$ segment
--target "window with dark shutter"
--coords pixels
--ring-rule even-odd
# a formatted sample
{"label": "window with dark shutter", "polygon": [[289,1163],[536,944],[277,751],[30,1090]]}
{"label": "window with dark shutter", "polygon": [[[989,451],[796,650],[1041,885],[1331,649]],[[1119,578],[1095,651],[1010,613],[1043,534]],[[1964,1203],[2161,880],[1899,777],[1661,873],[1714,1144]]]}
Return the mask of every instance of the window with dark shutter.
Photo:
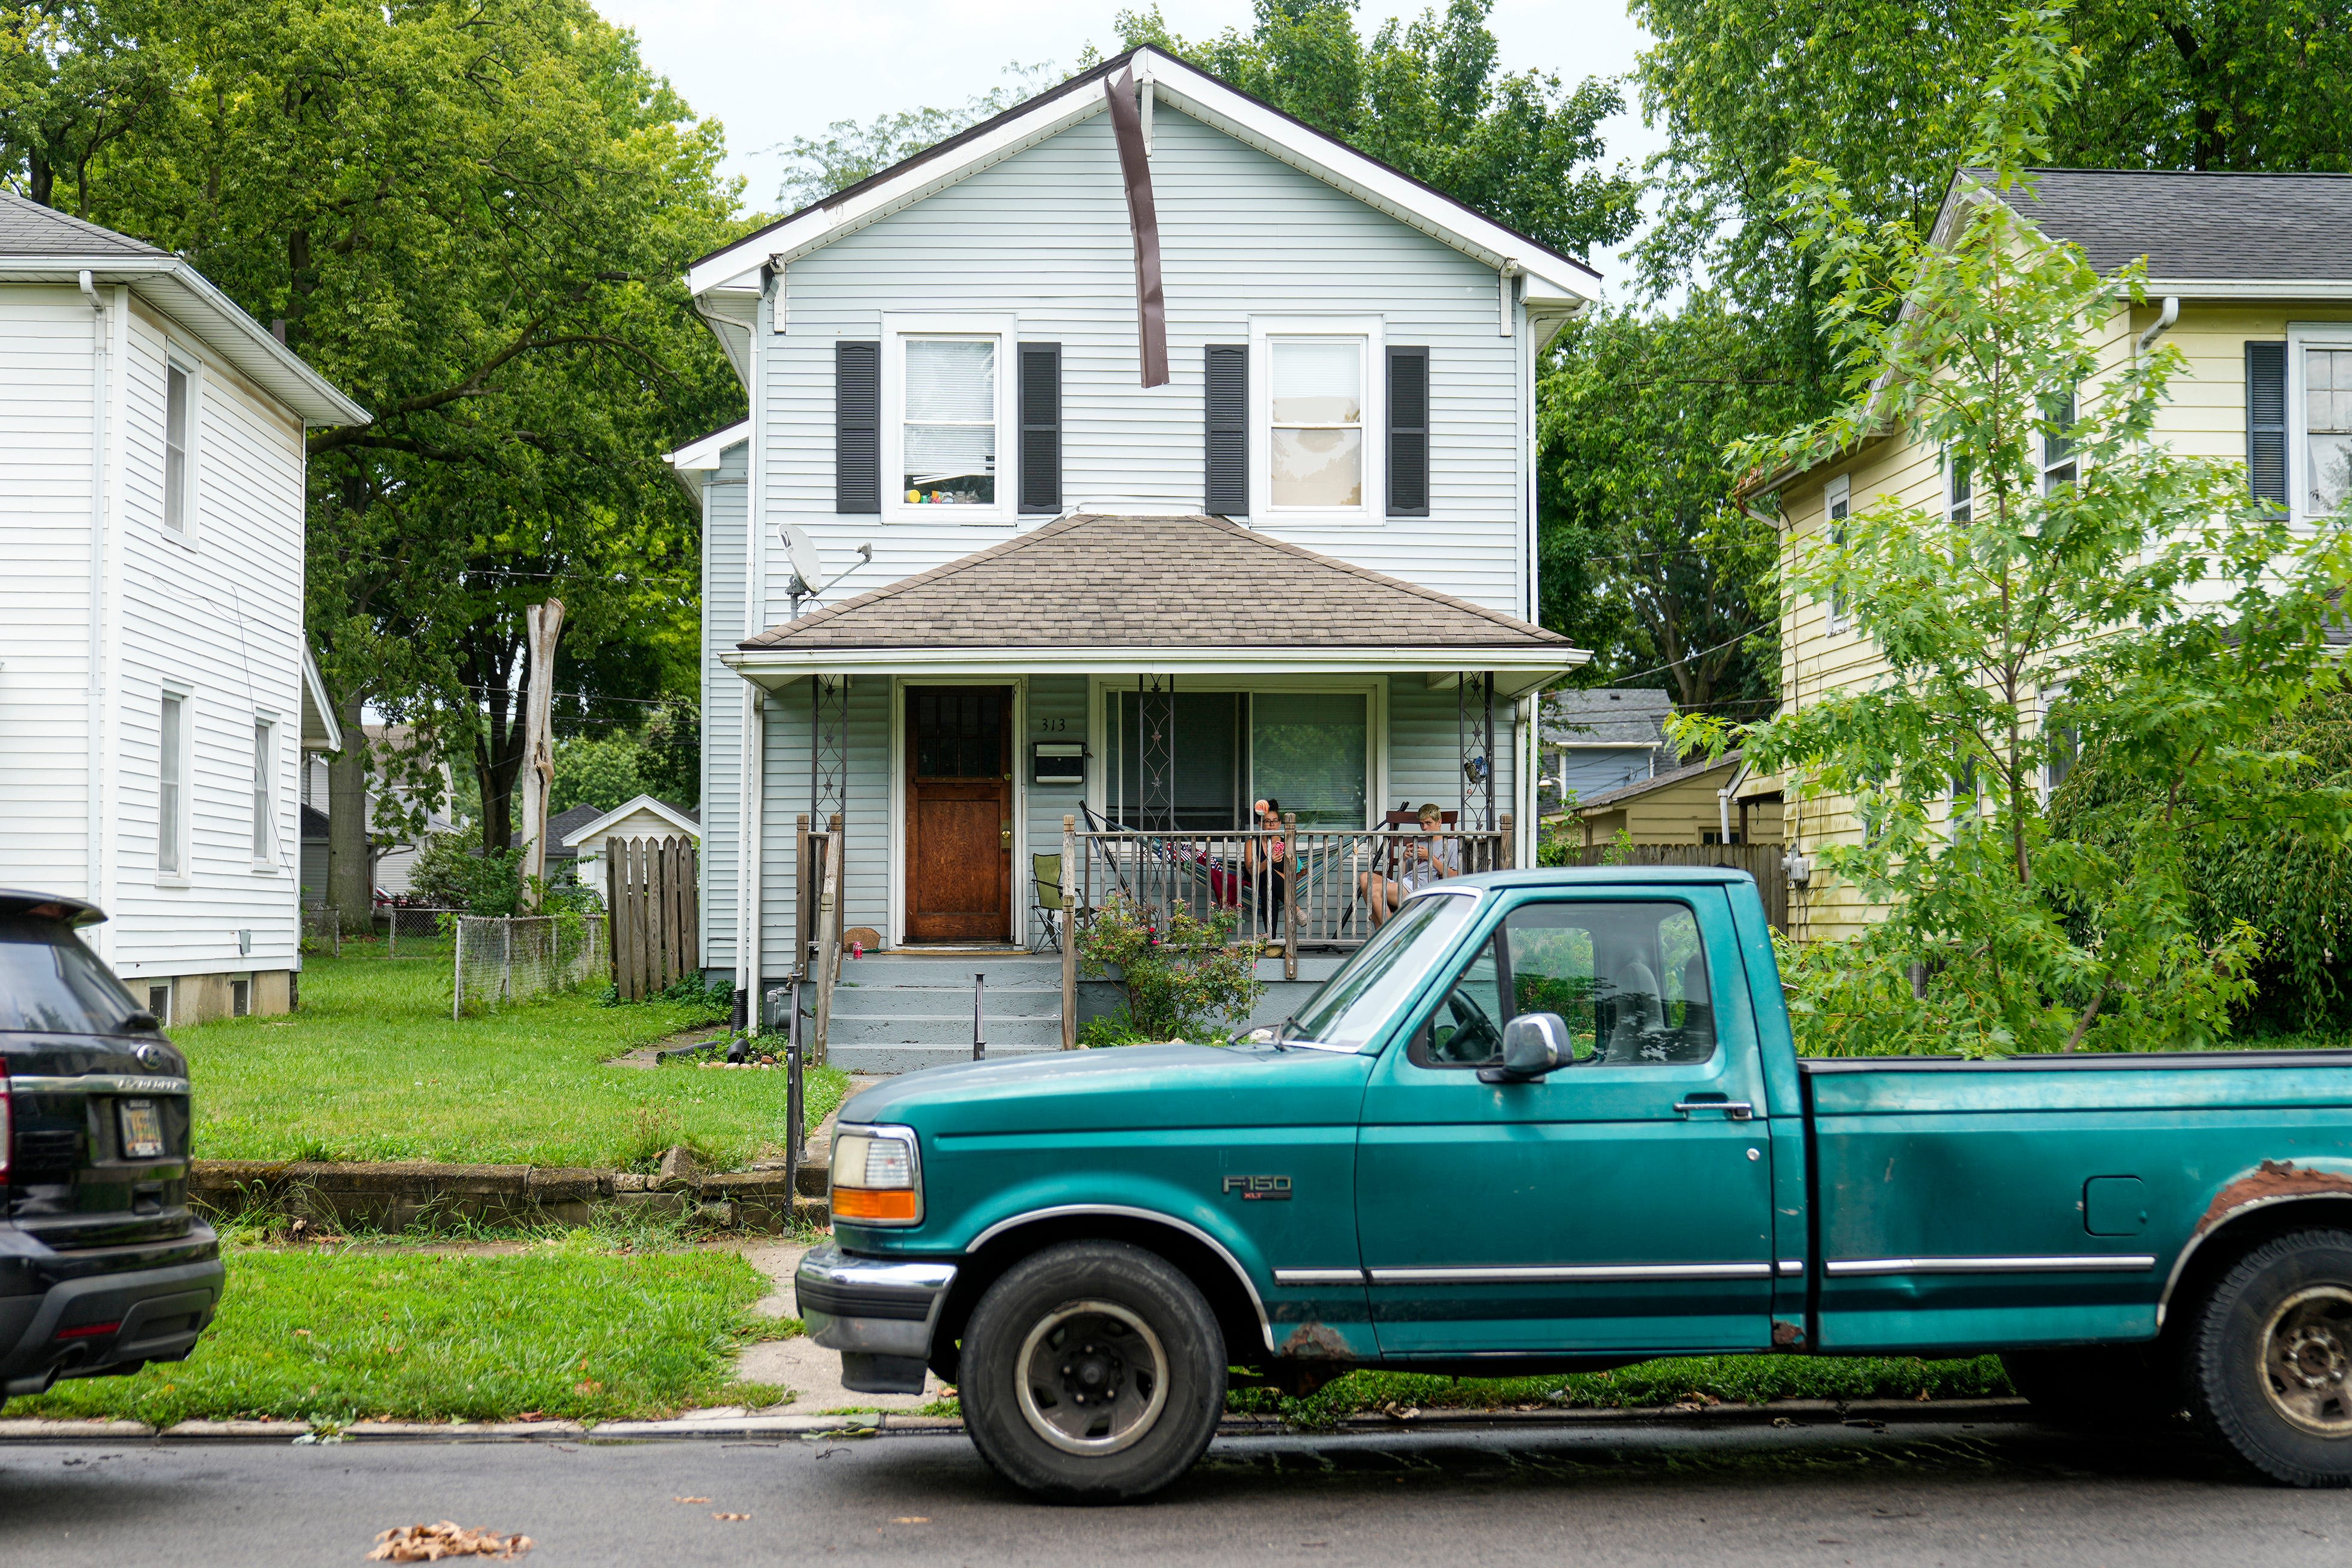
{"label": "window with dark shutter", "polygon": [[1208,344],[1204,348],[1205,512],[1219,516],[1246,516],[1249,510],[1248,436],[1248,346],[1244,344]]}
{"label": "window with dark shutter", "polygon": [[835,347],[835,509],[837,513],[878,513],[880,510],[879,444],[881,344],[875,341],[840,341]]}
{"label": "window with dark shutter", "polygon": [[1061,345],[1057,343],[1022,343],[1019,347],[1019,397],[1020,447],[1019,511],[1025,514],[1057,514],[1062,509],[1061,455]]}
{"label": "window with dark shutter", "polygon": [[2247,395],[2247,464],[2252,498],[2284,509],[2287,503],[2287,437],[2286,425],[2288,345],[2282,342],[2248,342],[2245,345]]}
{"label": "window with dark shutter", "polygon": [[1429,352],[1426,347],[1390,347],[1387,351],[1388,386],[1387,515],[1397,517],[1425,517],[1429,515]]}

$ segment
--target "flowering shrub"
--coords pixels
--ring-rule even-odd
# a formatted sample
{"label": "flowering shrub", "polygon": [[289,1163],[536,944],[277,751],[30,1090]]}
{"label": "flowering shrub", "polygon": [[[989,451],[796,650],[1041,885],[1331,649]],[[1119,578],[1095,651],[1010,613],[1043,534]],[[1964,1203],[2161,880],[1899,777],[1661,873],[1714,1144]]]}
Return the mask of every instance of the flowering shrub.
{"label": "flowering shrub", "polygon": [[1200,1037],[1222,1024],[1244,1018],[1264,988],[1255,975],[1256,949],[1232,945],[1239,913],[1223,910],[1202,921],[1181,910],[1160,910],[1116,897],[1081,928],[1077,954],[1090,978],[1116,977],[1125,985],[1129,1002],[1121,1024],[1107,1038],[1101,1030],[1091,1031],[1103,1044]]}

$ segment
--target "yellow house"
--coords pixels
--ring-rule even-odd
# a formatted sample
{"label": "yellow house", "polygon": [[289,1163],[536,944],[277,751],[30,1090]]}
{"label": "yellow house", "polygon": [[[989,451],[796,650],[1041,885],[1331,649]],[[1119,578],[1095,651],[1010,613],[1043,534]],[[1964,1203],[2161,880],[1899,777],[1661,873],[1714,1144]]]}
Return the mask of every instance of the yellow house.
{"label": "yellow house", "polygon": [[[2119,369],[2167,342],[2188,360],[2157,420],[2157,438],[2185,454],[2245,461],[2252,491],[2305,517],[2332,513],[2343,500],[2352,445],[2352,176],[2050,170],[2038,173],[2035,190],[1997,194],[1971,170],[1958,174],[1937,220],[1936,237],[1949,238],[1965,201],[2004,198],[2051,237],[2077,244],[2103,274],[2146,258],[2148,300],[2091,324],[2102,369]],[[1759,476],[1744,488],[1747,499],[1778,494],[1784,563],[1807,539],[1884,497],[1955,516],[1965,506],[1934,446],[1889,428],[1812,468]],[[1740,782],[1737,800],[1787,795],[1784,833],[1790,853],[1791,934],[1803,941],[1852,935],[1874,913],[1853,890],[1813,874],[1820,848],[1858,837],[1849,798],[1806,792],[1801,781],[1756,776]],[[1791,708],[1875,680],[1885,668],[1874,647],[1826,602],[1786,603],[1781,620],[1781,704]]]}
{"label": "yellow house", "polygon": [[1738,752],[1733,751],[1717,759],[1698,761],[1580,799],[1572,813],[1580,824],[1582,844],[1588,847],[1609,845],[1624,832],[1636,846],[1780,843],[1780,800],[1770,791],[1746,792],[1747,774]]}

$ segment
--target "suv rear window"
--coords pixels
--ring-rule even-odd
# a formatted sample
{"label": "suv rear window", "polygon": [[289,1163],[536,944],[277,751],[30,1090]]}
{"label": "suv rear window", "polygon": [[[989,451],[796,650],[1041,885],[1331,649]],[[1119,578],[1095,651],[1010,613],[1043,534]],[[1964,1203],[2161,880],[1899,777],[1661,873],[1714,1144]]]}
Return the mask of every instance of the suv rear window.
{"label": "suv rear window", "polygon": [[138,1005],[109,970],[65,925],[51,920],[0,914],[0,1031],[121,1034]]}

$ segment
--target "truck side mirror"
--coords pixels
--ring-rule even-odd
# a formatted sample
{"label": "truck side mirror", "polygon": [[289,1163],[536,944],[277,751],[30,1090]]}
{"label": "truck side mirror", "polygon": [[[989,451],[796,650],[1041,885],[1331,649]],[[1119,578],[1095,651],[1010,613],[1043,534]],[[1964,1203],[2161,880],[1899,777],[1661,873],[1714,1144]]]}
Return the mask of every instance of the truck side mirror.
{"label": "truck side mirror", "polygon": [[1478,1069],[1479,1080],[1490,1084],[1537,1080],[1572,1059],[1568,1029],[1559,1014],[1533,1013],[1516,1016],[1504,1027],[1502,1034],[1502,1063]]}

